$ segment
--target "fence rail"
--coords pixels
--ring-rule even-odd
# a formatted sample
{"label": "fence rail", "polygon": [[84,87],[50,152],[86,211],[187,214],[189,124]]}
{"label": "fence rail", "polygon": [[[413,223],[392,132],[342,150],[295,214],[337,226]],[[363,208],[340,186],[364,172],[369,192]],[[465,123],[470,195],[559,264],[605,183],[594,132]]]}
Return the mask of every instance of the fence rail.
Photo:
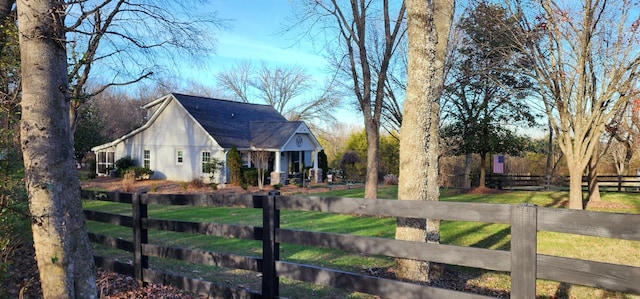
{"label": "fence rail", "polygon": [[[85,210],[87,220],[99,221],[133,228],[133,242],[90,233],[90,241],[133,252],[133,264],[123,264],[104,257],[96,257],[97,265],[116,272],[133,276],[140,281],[173,286],[184,290],[217,298],[279,298],[279,277],[393,298],[486,298],[490,297],[314,266],[280,260],[279,244],[284,243],[338,249],[346,251],[399,258],[405,258],[500,271],[511,272],[511,298],[535,298],[537,278],[596,287],[616,291],[640,294],[640,267],[537,254],[537,231],[547,231],[640,241],[640,219],[638,215],[544,208],[526,204],[518,205],[357,199],[351,198],[327,197],[227,195],[180,195],[108,193],[82,190],[83,199],[103,200],[132,204],[132,217]],[[511,245],[509,251],[415,242],[381,238],[280,228],[280,210],[312,211],[375,216],[422,218],[509,224],[511,228]],[[148,260],[150,256],[260,272],[262,277],[262,291],[258,292],[148,269]],[[263,223],[262,227],[153,219],[147,217],[148,204],[255,208],[262,210]],[[163,246],[151,243],[147,236],[150,229],[261,241],[263,245],[262,256],[244,256],[215,252]]]}
{"label": "fence rail", "polygon": [[[550,186],[565,187],[569,188],[569,176],[563,176],[528,175],[503,175],[489,174],[485,180],[486,186],[493,188],[501,188],[508,189],[522,187],[535,187],[542,188]],[[630,192],[640,192],[640,177],[633,175],[621,176],[623,175],[599,175],[597,179],[600,190],[605,191]],[[582,180],[583,189],[587,187],[588,177],[584,176]]]}

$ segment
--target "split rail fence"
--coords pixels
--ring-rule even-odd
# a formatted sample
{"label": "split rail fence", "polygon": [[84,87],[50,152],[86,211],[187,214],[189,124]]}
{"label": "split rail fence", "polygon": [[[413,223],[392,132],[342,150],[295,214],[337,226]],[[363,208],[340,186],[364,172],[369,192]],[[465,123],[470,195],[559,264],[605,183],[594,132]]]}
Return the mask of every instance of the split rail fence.
{"label": "split rail fence", "polygon": [[[98,200],[132,204],[131,217],[85,209],[86,219],[118,225],[132,228],[132,241],[90,233],[90,241],[133,252],[133,264],[122,263],[103,257],[95,256],[97,266],[135,277],[138,281],[171,286],[198,294],[208,295],[215,298],[279,298],[279,277],[347,290],[379,295],[385,298],[492,298],[481,295],[456,291],[280,260],[279,245],[283,243],[338,249],[351,252],[428,261],[511,273],[511,298],[535,298],[537,278],[630,293],[640,294],[640,267],[537,254],[537,231],[546,231],[640,241],[640,219],[639,215],[547,208],[525,204],[517,205],[474,203],[378,200],[330,197],[201,194],[193,195],[139,194],[100,192],[82,190],[83,199]],[[510,224],[511,243],[509,251],[395,240],[384,238],[286,229],[280,228],[280,210],[311,211],[381,217],[402,217]],[[148,204],[254,208],[262,210],[263,222],[262,227],[153,219],[148,217],[147,208]],[[249,270],[261,273],[261,292],[176,275],[148,268],[148,257],[174,259],[228,268]],[[262,241],[262,256],[254,257],[155,245],[148,238],[148,230],[159,230]]]}
{"label": "split rail fence", "polygon": [[[485,182],[488,187],[493,188],[508,189],[522,187],[538,187],[542,189],[548,186],[564,187],[569,188],[569,176],[554,176],[550,177],[543,175],[503,175],[489,174]],[[599,175],[597,178],[598,184],[601,191],[620,192],[640,192],[640,177],[635,175],[629,175],[625,176],[619,175]],[[582,177],[583,188],[587,188],[588,177]]]}

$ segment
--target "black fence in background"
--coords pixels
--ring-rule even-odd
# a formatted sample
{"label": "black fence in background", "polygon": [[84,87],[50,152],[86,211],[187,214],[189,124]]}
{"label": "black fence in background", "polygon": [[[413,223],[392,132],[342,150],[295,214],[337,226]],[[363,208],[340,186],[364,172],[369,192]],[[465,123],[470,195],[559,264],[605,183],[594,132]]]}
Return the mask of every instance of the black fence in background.
{"label": "black fence in background", "polygon": [[[487,174],[485,183],[488,188],[507,189],[529,188],[542,190],[548,188],[569,188],[569,176],[521,175],[509,175]],[[597,177],[598,184],[601,191],[620,192],[640,192],[640,176],[634,176],[602,175]],[[587,188],[588,177],[583,176],[582,180],[583,188]]]}

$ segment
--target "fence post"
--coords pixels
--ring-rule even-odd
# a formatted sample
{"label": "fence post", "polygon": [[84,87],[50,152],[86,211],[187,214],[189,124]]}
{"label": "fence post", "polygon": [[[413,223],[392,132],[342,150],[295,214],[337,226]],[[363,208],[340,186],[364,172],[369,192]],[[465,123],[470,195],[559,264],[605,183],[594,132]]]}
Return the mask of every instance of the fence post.
{"label": "fence post", "polygon": [[511,208],[511,298],[518,299],[522,299],[535,298],[536,288],[537,264],[537,206],[529,204],[520,204]]}
{"label": "fence post", "polygon": [[134,255],[134,278],[142,285],[144,285],[143,276],[143,270],[148,268],[148,256],[142,255],[142,245],[148,243],[148,229],[143,229],[142,225],[143,219],[147,218],[147,205],[142,203],[141,200],[142,194],[138,193],[132,193],[132,207],[133,229]]}
{"label": "fence post", "polygon": [[618,182],[618,186],[617,191],[620,192],[622,191],[622,176],[620,175],[617,176]]}
{"label": "fence post", "polygon": [[262,279],[262,298],[275,298],[279,296],[279,279],[276,274],[276,261],[279,260],[279,245],[275,239],[275,233],[277,228],[279,228],[280,216],[279,210],[276,209],[275,202],[276,196],[271,195],[269,196],[261,196],[263,205],[263,256]]}

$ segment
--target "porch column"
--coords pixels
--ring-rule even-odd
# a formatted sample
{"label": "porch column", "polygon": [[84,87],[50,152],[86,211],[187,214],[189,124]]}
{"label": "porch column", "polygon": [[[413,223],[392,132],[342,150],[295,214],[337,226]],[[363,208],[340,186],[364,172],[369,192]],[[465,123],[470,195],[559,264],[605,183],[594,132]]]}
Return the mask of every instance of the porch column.
{"label": "porch column", "polygon": [[280,171],[281,173],[281,153],[280,151],[276,151],[275,154],[275,166],[274,171],[279,173]]}
{"label": "porch column", "polygon": [[314,178],[316,183],[322,183],[322,173],[320,173],[318,166],[318,152],[319,151],[315,150],[313,152],[313,172],[315,177]]}
{"label": "porch column", "polygon": [[282,155],[281,151],[276,151],[275,154],[274,167],[274,171],[270,173],[271,177],[271,185],[274,185],[284,183],[283,178],[282,180],[281,161],[281,155]]}

